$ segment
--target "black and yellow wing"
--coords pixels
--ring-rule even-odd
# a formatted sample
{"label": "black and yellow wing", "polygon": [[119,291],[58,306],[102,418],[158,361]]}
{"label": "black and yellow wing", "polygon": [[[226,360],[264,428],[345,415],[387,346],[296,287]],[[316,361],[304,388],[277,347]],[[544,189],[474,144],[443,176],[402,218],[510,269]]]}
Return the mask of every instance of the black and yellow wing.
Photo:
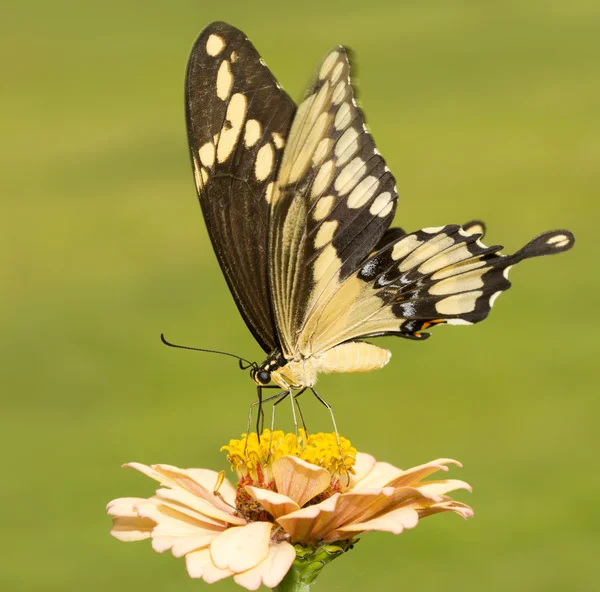
{"label": "black and yellow wing", "polygon": [[185,87],[186,116],[191,157],[199,199],[214,250],[233,296],[243,318],[259,344],[267,353],[279,346],[268,286],[268,245],[270,202],[285,140],[295,111],[295,104],[281,88],[243,32],[225,23],[216,22],[204,29],[194,44],[189,58]]}

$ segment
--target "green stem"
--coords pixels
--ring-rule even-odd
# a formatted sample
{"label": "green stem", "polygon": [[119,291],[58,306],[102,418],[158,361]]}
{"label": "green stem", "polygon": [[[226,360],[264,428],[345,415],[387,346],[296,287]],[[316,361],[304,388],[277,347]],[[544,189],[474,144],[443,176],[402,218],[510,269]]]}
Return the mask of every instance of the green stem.
{"label": "green stem", "polygon": [[295,545],[296,553],[296,559],[288,572],[284,578],[276,588],[274,588],[275,592],[307,592],[325,566],[336,558],[352,548],[357,540],[340,541],[336,544],[325,545],[315,548],[310,548],[304,547],[299,544]]}

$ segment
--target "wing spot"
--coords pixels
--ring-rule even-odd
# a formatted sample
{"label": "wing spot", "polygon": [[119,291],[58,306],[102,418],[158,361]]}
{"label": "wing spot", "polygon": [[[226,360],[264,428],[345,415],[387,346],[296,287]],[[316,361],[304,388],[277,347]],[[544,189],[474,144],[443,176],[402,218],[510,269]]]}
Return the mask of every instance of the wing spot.
{"label": "wing spot", "polygon": [[319,77],[322,81],[328,76],[333,66],[337,60],[339,55],[338,51],[334,51],[327,55],[322,64],[319,73]]}
{"label": "wing spot", "polygon": [[435,234],[439,232],[444,229],[444,226],[441,226],[437,227],[427,227],[422,229],[422,232],[424,232],[428,234]]}
{"label": "wing spot", "polygon": [[356,157],[342,169],[335,181],[334,188],[338,191],[340,195],[344,195],[352,190],[365,173],[366,167],[364,162],[360,157]]}
{"label": "wing spot", "polygon": [[246,96],[240,93],[236,93],[231,97],[226,114],[226,120],[222,128],[217,149],[217,159],[220,164],[226,161],[232,153],[239,137],[245,119],[247,106],[247,100]]}
{"label": "wing spot", "polygon": [[232,63],[235,63],[237,61],[238,57],[237,53],[234,51],[233,51],[230,56],[230,59]]}
{"label": "wing spot", "polygon": [[205,168],[203,168],[201,169],[201,173],[202,181],[203,185],[206,185],[207,182],[209,177],[208,172]]}
{"label": "wing spot", "polygon": [[488,272],[491,268],[486,266],[485,268],[458,275],[445,279],[434,284],[429,288],[429,294],[434,295],[438,295],[455,294],[461,292],[466,292],[481,289],[484,285],[482,276]]}
{"label": "wing spot", "polygon": [[208,39],[206,45],[206,50],[209,56],[216,56],[222,52],[226,45],[224,40],[220,36],[213,34],[211,34]]}
{"label": "wing spot", "polygon": [[323,247],[332,241],[335,232],[339,224],[339,222],[335,220],[329,221],[323,223],[319,229],[317,233],[314,241],[314,245],[315,249],[319,249]]}
{"label": "wing spot", "polygon": [[204,184],[201,173],[199,164],[195,156],[193,158],[194,178],[198,193],[204,188]]}
{"label": "wing spot", "polygon": [[348,197],[347,206],[353,209],[359,208],[367,204],[376,192],[379,186],[379,178],[372,176],[367,176],[358,184]]}
{"label": "wing spot", "polygon": [[383,192],[376,197],[371,206],[369,211],[371,215],[383,217],[387,214],[385,214],[382,216],[381,213],[388,205],[391,199],[391,192]]}
{"label": "wing spot", "polygon": [[313,218],[318,221],[324,219],[330,212],[334,203],[335,197],[332,195],[330,195],[320,198],[313,212]]}
{"label": "wing spot", "polygon": [[333,92],[332,97],[332,104],[336,105],[340,104],[344,99],[346,95],[347,84],[343,81],[340,81],[336,86]]}
{"label": "wing spot", "polygon": [[249,148],[253,146],[259,139],[262,133],[262,127],[259,121],[255,119],[251,119],[246,122],[244,137],[244,141],[245,145]]}
{"label": "wing spot", "polygon": [[561,248],[569,244],[570,238],[563,234],[559,234],[561,235],[556,235],[549,238],[546,242],[547,245],[553,245],[557,248]]}
{"label": "wing spot", "polygon": [[275,183],[274,182],[270,182],[267,186],[265,192],[265,196],[266,202],[270,204],[272,200]]}
{"label": "wing spot", "polygon": [[336,268],[341,266],[341,261],[337,255],[337,251],[331,243],[326,246],[317,258],[314,265],[313,274],[315,282],[318,282],[330,266],[334,265]]}
{"label": "wing spot", "polygon": [[408,255],[421,245],[422,245],[424,241],[420,241],[415,235],[410,235],[407,237],[403,238],[395,244],[392,250],[392,259],[396,261],[402,259]]}
{"label": "wing spot", "polygon": [[334,140],[330,138],[323,138],[317,146],[313,155],[313,165],[317,166],[322,163],[324,159],[328,156],[331,150]]}
{"label": "wing spot", "polygon": [[443,233],[431,239],[430,239],[417,249],[400,265],[400,271],[404,272],[417,266],[438,254],[440,252],[455,244],[454,239]]}
{"label": "wing spot", "polygon": [[334,127],[339,131],[346,128],[349,124],[351,120],[351,109],[349,104],[346,102],[339,107],[334,120]]}
{"label": "wing spot", "polygon": [[259,149],[256,157],[255,170],[255,175],[258,180],[261,181],[265,180],[271,172],[273,167],[274,151],[270,143],[267,143]]}
{"label": "wing spot", "polygon": [[377,215],[379,217],[383,218],[389,214],[392,210],[394,205],[394,201],[390,201]]}
{"label": "wing spot", "polygon": [[475,308],[477,299],[484,293],[481,291],[475,291],[462,294],[453,295],[443,299],[436,303],[435,307],[438,313],[445,315],[457,315],[469,313],[476,309]]}
{"label": "wing spot", "polygon": [[335,164],[333,160],[329,160],[321,166],[316,176],[311,189],[311,197],[319,197],[329,187],[335,171]]}
{"label": "wing spot", "polygon": [[509,272],[512,267],[513,266],[508,266],[503,270],[503,274],[504,278],[508,280]]}
{"label": "wing spot", "polygon": [[198,150],[201,163],[208,168],[212,168],[214,164],[215,158],[215,145],[211,142],[207,142]]}
{"label": "wing spot", "polygon": [[421,265],[418,270],[420,274],[429,274],[448,267],[458,262],[471,258],[472,254],[464,244],[459,244],[461,245],[452,248],[435,256]]}
{"label": "wing spot", "polygon": [[439,280],[469,271],[473,270],[486,265],[485,261],[479,260],[471,263],[463,263],[463,262],[453,265],[450,267],[446,267],[434,273],[431,277],[432,280]]}
{"label": "wing spot", "polygon": [[335,154],[337,158],[337,165],[340,166],[350,159],[358,149],[358,141],[359,133],[353,128],[348,128],[342,135],[337,142],[335,148]]}
{"label": "wing spot", "polygon": [[277,149],[280,149],[284,147],[285,143],[285,142],[280,133],[274,132],[272,135],[273,141]]}
{"label": "wing spot", "polygon": [[233,83],[233,76],[231,72],[229,61],[224,60],[221,64],[218,71],[216,86],[217,96],[224,101],[228,99]]}
{"label": "wing spot", "polygon": [[341,75],[344,66],[343,62],[339,62],[335,67],[331,75],[331,82],[333,83],[337,82],[337,81]]}

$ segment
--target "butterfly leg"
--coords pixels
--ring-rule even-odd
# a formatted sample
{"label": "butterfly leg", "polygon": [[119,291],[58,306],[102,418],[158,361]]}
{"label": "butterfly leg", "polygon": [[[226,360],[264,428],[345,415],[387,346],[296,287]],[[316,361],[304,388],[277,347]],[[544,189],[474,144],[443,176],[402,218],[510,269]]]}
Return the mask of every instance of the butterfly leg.
{"label": "butterfly leg", "polygon": [[250,434],[250,429],[254,407],[258,405],[259,409],[257,417],[257,423],[256,427],[257,431],[257,437],[262,431],[258,428],[260,428],[260,419],[262,415],[264,425],[264,413],[262,409],[262,404],[278,397],[282,394],[280,393],[263,399],[262,394],[262,390],[266,388],[281,388],[276,385],[269,385],[265,386],[257,386],[257,401],[253,402],[250,406],[249,410],[247,427],[246,434]]}
{"label": "butterfly leg", "polygon": [[307,387],[305,387],[292,397],[297,407],[305,434],[305,436],[308,436],[308,432],[306,424],[303,415],[299,402],[297,400],[298,397],[304,393],[307,389]]}
{"label": "butterfly leg", "polygon": [[[341,443],[339,438],[339,434],[334,415],[331,405],[328,403],[311,387],[310,389],[316,397],[328,410],[330,414],[335,432],[336,441],[338,446],[338,448],[342,462],[346,461],[345,460],[344,455],[342,451]],[[349,480],[349,474],[348,477]]]}

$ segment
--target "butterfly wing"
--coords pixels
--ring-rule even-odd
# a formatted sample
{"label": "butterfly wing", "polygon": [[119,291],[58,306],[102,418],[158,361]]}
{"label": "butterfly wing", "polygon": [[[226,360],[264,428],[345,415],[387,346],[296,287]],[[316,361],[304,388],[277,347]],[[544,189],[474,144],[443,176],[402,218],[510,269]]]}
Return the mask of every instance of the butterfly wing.
{"label": "butterfly wing", "polygon": [[424,339],[430,335],[421,331],[437,324],[471,324],[486,319],[497,297],[511,286],[508,276],[509,269],[521,260],[567,251],[574,243],[574,237],[569,231],[559,230],[543,233],[511,256],[502,254],[500,246],[487,247],[480,241],[484,227],[480,222],[463,226],[453,225],[437,228],[428,228],[402,236],[386,245],[367,259],[358,270],[343,282],[324,308],[315,325],[315,330],[301,346],[317,354],[349,340],[384,335],[395,335],[415,339]]}
{"label": "butterfly wing", "polygon": [[290,357],[297,349],[298,337],[323,304],[338,287],[374,249],[392,220],[397,200],[395,182],[365,125],[363,115],[357,107],[350,78],[350,65],[346,49],[338,47],[326,56],[295,115],[281,164],[276,191],[272,201],[272,230],[270,240],[270,268],[273,301],[281,345],[285,354]]}
{"label": "butterfly wing", "polygon": [[283,147],[295,110],[295,104],[281,88],[245,35],[230,25],[216,22],[203,30],[194,44],[188,63],[185,91],[186,115],[190,150],[197,191],[211,241],[224,275],[240,312],[257,341],[266,352],[272,351],[278,344],[268,285],[268,242],[270,201]]}

